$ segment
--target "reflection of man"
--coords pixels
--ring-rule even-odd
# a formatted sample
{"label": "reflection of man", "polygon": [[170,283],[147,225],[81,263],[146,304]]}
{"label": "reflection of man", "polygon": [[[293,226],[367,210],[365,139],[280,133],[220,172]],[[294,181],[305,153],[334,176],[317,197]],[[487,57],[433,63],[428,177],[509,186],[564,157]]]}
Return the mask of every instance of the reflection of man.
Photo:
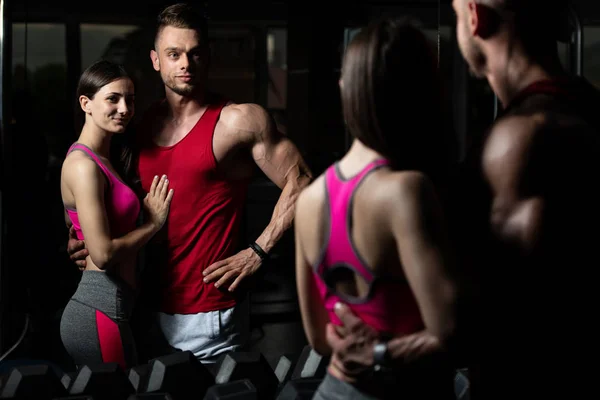
{"label": "reflection of man", "polygon": [[[568,77],[560,64],[554,30],[559,13],[556,0],[453,0],[457,20],[457,38],[461,52],[476,77],[485,78],[502,103],[503,112],[490,128],[480,149],[473,155],[468,184],[460,187],[462,207],[455,217],[462,226],[461,248],[476,268],[480,293],[471,322],[474,335],[470,336],[472,389],[473,398],[491,399],[564,397],[582,398],[597,390],[597,369],[587,363],[598,356],[596,312],[598,303],[596,271],[600,204],[597,187],[600,171],[600,93],[582,78]],[[346,336],[330,331],[331,345],[343,360],[342,364],[368,366],[373,361],[368,349],[361,353],[356,345],[362,337],[368,337],[360,321],[341,309],[346,325]]]}
{"label": "reflection of man", "polygon": [[[147,296],[141,301],[159,300],[158,322],[171,347],[191,351],[203,362],[213,362],[222,353],[236,349],[243,345],[249,327],[247,301],[243,301],[241,285],[259,269],[268,253],[291,225],[297,196],[310,180],[310,173],[294,144],[279,132],[265,110],[256,104],[234,104],[206,90],[209,54],[205,19],[184,3],[167,7],[160,15],[154,48],[150,55],[154,69],[159,72],[164,84],[166,98],[152,107],[139,127],[137,167],[143,188],[147,191],[154,175],[167,174],[170,186],[180,195],[173,198],[164,242],[148,246],[147,258],[154,266],[145,274],[158,281],[158,292],[149,292],[149,286],[145,286]],[[256,165],[282,190],[270,223],[258,238],[241,252],[235,253],[248,182]]]}

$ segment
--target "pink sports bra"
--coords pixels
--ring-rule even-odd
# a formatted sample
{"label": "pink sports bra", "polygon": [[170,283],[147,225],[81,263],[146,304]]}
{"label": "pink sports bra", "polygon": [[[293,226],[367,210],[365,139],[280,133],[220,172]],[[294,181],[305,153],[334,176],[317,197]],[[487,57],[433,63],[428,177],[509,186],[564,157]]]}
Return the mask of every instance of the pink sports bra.
{"label": "pink sports bra", "polygon": [[[120,237],[132,231],[136,228],[136,224],[140,210],[140,202],[134,191],[109,170],[93,151],[83,144],[75,143],[70,148],[67,154],[75,150],[80,150],[87,154],[98,166],[107,178],[108,184],[105,194],[105,204],[112,237]],[[81,228],[76,210],[65,207],[77,235],[78,239],[83,240],[84,238]]]}
{"label": "pink sports bra", "polygon": [[[368,174],[389,164],[387,160],[380,159],[368,164],[361,172],[349,179],[342,179],[336,163],[327,169],[325,178],[329,217],[329,234],[320,260],[314,267],[314,276],[320,293],[333,324],[341,324],[333,310],[336,302],[340,301],[348,305],[356,315],[379,332],[393,334],[407,334],[422,330],[424,326],[419,309],[411,289],[406,281],[392,277],[376,276],[357,251],[351,236],[353,199],[357,188]],[[369,285],[369,294],[364,298],[352,297],[335,291],[333,274],[341,269],[347,269],[363,278]]]}

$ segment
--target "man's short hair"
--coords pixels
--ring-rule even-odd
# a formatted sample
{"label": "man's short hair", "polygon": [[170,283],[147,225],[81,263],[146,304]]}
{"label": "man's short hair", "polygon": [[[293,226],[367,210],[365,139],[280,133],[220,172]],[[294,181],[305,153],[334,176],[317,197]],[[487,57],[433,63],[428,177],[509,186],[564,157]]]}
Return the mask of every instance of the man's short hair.
{"label": "man's short hair", "polygon": [[201,43],[208,44],[208,30],[206,18],[203,11],[186,3],[177,3],[167,7],[160,12],[157,19],[155,42],[155,45],[161,32],[165,27],[170,26],[182,29],[191,29],[195,30],[199,33]]}

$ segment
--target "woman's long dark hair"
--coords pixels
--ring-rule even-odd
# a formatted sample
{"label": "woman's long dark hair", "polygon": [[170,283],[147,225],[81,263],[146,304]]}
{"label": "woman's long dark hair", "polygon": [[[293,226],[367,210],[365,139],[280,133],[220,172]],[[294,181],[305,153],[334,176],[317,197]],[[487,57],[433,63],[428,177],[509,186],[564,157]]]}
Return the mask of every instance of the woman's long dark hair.
{"label": "woman's long dark hair", "polygon": [[[77,85],[75,112],[75,132],[80,133],[83,128],[85,121],[85,115],[79,104],[79,100],[80,96],[85,96],[92,100],[98,91],[104,86],[116,80],[125,78],[134,81],[122,65],[106,60],[102,59],[92,63],[82,74]],[[123,179],[132,187],[137,188],[138,182],[135,176],[133,144],[133,135],[129,127],[122,135],[117,135],[111,140],[110,159],[112,165]]]}
{"label": "woman's long dark hair", "polygon": [[342,83],[341,94],[343,114],[350,134],[367,146],[382,154],[391,161],[396,169],[420,170],[434,178],[448,162],[447,134],[444,129],[445,121],[442,111],[442,87],[435,54],[423,32],[407,19],[398,20],[385,18],[373,22],[356,35],[346,50],[342,68]]}

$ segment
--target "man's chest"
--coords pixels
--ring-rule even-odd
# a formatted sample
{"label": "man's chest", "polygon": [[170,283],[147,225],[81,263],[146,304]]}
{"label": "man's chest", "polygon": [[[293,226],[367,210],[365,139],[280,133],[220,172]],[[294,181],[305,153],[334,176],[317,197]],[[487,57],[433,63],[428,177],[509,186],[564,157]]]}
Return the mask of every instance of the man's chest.
{"label": "man's chest", "polygon": [[140,149],[138,160],[138,172],[144,189],[148,190],[154,176],[167,175],[173,189],[188,190],[211,184],[211,182],[242,179],[250,177],[255,167],[248,149],[239,142],[233,141],[227,133],[220,130],[218,123],[213,132],[192,131],[172,146],[161,146],[155,142]]}

